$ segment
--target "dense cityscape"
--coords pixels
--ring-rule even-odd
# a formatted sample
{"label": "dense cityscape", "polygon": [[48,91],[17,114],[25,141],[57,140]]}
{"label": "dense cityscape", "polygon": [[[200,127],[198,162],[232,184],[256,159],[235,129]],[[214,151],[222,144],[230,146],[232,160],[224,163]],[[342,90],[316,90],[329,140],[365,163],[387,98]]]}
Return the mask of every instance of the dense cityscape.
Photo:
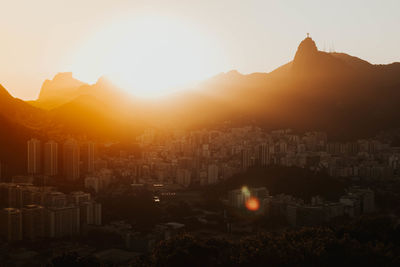
{"label": "dense cityscape", "polygon": [[[375,207],[375,192],[367,186],[373,183],[397,181],[400,148],[391,145],[387,138],[363,139],[347,142],[330,142],[326,132],[296,133],[289,129],[266,131],[254,126],[232,128],[225,125],[218,129],[190,131],[160,131],[148,129],[129,147],[122,147],[117,144],[103,144],[69,138],[62,142],[40,140],[33,138],[27,141],[27,163],[26,174],[10,177],[3,177],[0,185],[1,223],[1,237],[5,241],[17,244],[22,241],[40,242],[47,240],[61,244],[65,242],[65,250],[95,253],[99,259],[132,259],[150,251],[161,241],[185,232],[203,236],[220,236],[228,239],[255,234],[259,229],[259,221],[271,222],[267,229],[322,225],[341,218],[348,220],[379,211],[382,207]],[[312,176],[321,173],[322,185],[334,179],[342,183],[337,195],[325,195],[326,188],[315,189],[308,198],[291,195],[287,192],[270,192],[267,184],[251,183],[252,170],[267,170],[271,168],[288,169],[295,168],[295,177],[300,170],[307,171],[306,175]],[[109,204],[114,200],[129,194],[144,196],[143,208],[162,210],[163,215],[147,214],[131,214],[128,207],[126,219],[122,213],[117,216],[112,212],[124,212],[123,207],[116,207]],[[97,236],[106,236],[113,241],[108,245],[86,244]],[[16,253],[16,258],[35,258],[37,252],[28,251]],[[248,180],[240,186],[229,185],[230,181],[242,175]],[[131,217],[141,216],[147,225],[140,224]],[[214,190],[216,195],[209,198],[203,194]],[[298,177],[301,183],[308,177]],[[214,207],[206,201],[214,201]],[[83,237],[87,240],[79,245]],[[16,247],[5,247],[13,251]],[[58,255],[51,255],[48,260]]]}

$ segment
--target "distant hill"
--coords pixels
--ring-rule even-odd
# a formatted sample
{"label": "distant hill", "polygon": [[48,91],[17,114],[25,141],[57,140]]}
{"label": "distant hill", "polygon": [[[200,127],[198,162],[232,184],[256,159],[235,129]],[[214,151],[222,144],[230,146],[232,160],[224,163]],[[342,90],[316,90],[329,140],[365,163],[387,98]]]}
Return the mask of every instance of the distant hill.
{"label": "distant hill", "polygon": [[38,108],[33,107],[29,104],[17,98],[12,97],[4,87],[0,83],[0,115],[7,119],[11,120],[16,123],[32,128],[38,128],[42,126],[42,123],[45,123],[46,113],[42,110]]}
{"label": "distant hill", "polygon": [[68,134],[108,140],[129,139],[148,126],[165,129],[208,127],[228,121],[233,125],[239,125],[257,123],[268,129],[285,128],[290,127],[296,130],[320,130],[327,131],[330,137],[343,139],[375,135],[378,131],[400,127],[400,122],[397,118],[400,113],[399,101],[400,97],[400,63],[384,65],[374,65],[361,59],[342,53],[330,53],[319,51],[314,41],[308,36],[299,45],[293,60],[269,73],[256,73],[244,75],[236,71],[222,73],[203,82],[191,90],[178,92],[163,99],[151,100],[143,100],[130,96],[103,77],[94,84],[90,85],[73,78],[72,73],[59,73],[52,79],[44,82],[38,100],[28,103],[11,97],[3,87],[0,91],[0,104],[4,103],[0,109],[0,114],[6,119],[30,129],[35,129],[47,135],[64,135]]}
{"label": "distant hill", "polygon": [[74,78],[73,77],[71,72],[66,72],[64,73],[59,73],[51,80],[45,80],[42,86],[40,91],[39,98],[35,101],[30,102],[35,106],[46,109],[51,109],[70,101],[82,94],[79,89],[82,86],[86,85],[86,84]]}
{"label": "distant hill", "polygon": [[11,96],[4,87],[0,85],[0,123],[1,127],[0,134],[0,161],[6,170],[6,174],[24,173],[26,166],[26,141],[32,137],[41,136],[41,130],[46,128],[48,121],[46,112],[40,109],[33,107],[21,100]]}
{"label": "distant hill", "polygon": [[[172,123],[179,123],[178,118],[193,125],[202,125],[209,122],[228,120],[239,124],[257,122],[270,129],[286,127],[290,127],[300,130],[322,130],[326,131],[335,138],[350,138],[370,136],[382,130],[400,127],[400,123],[397,118],[400,113],[398,102],[400,98],[400,62],[387,65],[373,65],[358,58],[341,53],[329,53],[318,51],[314,41],[308,37],[301,42],[295,55],[294,60],[270,73],[266,74],[261,73],[246,75],[233,71],[219,75],[201,84],[196,92],[186,92],[184,97],[178,97],[170,102],[174,104],[166,108],[161,107],[160,114],[168,114],[168,110],[174,110],[174,115],[169,118]],[[164,118],[163,122],[167,123],[168,119]]]}

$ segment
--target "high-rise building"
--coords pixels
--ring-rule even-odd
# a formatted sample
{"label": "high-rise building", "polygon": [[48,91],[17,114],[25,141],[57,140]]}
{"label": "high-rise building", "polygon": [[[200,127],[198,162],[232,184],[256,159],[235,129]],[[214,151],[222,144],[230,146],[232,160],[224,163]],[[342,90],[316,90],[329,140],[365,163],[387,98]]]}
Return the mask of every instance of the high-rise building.
{"label": "high-rise building", "polygon": [[67,197],[64,193],[60,192],[52,191],[53,192],[49,192],[46,194],[46,198],[45,203],[47,207],[56,207],[60,208],[66,206],[67,204]]}
{"label": "high-rise building", "polygon": [[9,242],[22,240],[22,219],[21,212],[19,209],[11,208],[5,208],[0,211],[0,235]]}
{"label": "high-rise building", "polygon": [[48,208],[47,213],[47,222],[46,226],[47,228],[47,235],[52,238],[54,237],[56,238],[75,235],[78,235],[80,231],[80,211],[79,207],[69,206],[71,207]]}
{"label": "high-rise building", "polygon": [[88,193],[87,193],[80,191],[74,191],[76,192],[71,192],[68,196],[69,203],[73,205],[79,205],[82,203],[89,202],[91,198],[91,195]]}
{"label": "high-rise building", "polygon": [[241,154],[242,165],[242,169],[244,170],[248,169],[251,165],[251,159],[250,150],[245,148],[246,149],[242,149]]}
{"label": "high-rise building", "polygon": [[96,147],[94,142],[86,142],[82,147],[81,155],[82,165],[82,173],[85,174],[91,174],[94,172],[95,168],[94,169],[95,164],[96,154]]}
{"label": "high-rise building", "polygon": [[50,141],[44,144],[44,174],[50,176],[54,176],[58,174],[58,145],[55,141]]}
{"label": "high-rise building", "polygon": [[3,177],[2,172],[3,174],[3,168],[1,160],[0,162],[0,182],[3,182]]}
{"label": "high-rise building", "polygon": [[46,236],[45,235],[45,209],[41,206],[32,204],[30,205],[26,205],[22,210],[22,223],[23,221],[22,230],[24,239],[30,239],[32,240]]}
{"label": "high-rise building", "polygon": [[16,203],[15,207],[20,208],[24,207],[26,205],[33,204],[37,204],[39,203],[35,201],[40,201],[40,197],[35,196],[35,192],[40,194],[40,190],[38,193],[38,189],[30,184],[17,184],[16,189],[16,196],[15,203]]}
{"label": "high-rise building", "polygon": [[269,144],[264,143],[260,145],[259,144],[258,151],[258,156],[259,164],[262,166],[266,166],[270,164],[271,157],[270,146]]}
{"label": "high-rise building", "polygon": [[14,207],[14,209],[17,205],[17,193],[18,187],[16,184],[12,183],[0,183],[0,205],[4,207]]}
{"label": "high-rise building", "polygon": [[176,176],[177,183],[186,187],[190,185],[191,181],[191,172],[187,169],[177,169]]}
{"label": "high-rise building", "polygon": [[29,174],[39,174],[41,171],[41,144],[40,140],[32,138],[31,140],[27,141],[27,170]]}
{"label": "high-rise building", "polygon": [[214,184],[218,182],[218,173],[219,169],[217,165],[215,164],[210,164],[208,167],[208,184]]}
{"label": "high-rise building", "polygon": [[79,172],[80,158],[80,154],[79,145],[76,140],[72,139],[68,139],[64,144],[63,149],[63,169],[65,178],[69,180],[75,180],[79,179],[80,171]]}
{"label": "high-rise building", "polygon": [[101,225],[101,216],[102,218],[101,211],[101,205],[102,204],[91,201],[87,201],[89,202],[84,202],[79,204],[80,212],[80,222],[81,226],[88,225]]}

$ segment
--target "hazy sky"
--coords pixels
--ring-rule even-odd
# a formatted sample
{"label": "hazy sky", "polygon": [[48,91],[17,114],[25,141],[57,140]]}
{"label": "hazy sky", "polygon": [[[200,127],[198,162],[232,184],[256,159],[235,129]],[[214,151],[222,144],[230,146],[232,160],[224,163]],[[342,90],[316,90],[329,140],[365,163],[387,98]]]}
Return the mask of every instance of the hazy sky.
{"label": "hazy sky", "polygon": [[[208,39],[207,50],[210,58],[204,61],[205,66],[209,65],[209,74],[236,69],[242,73],[261,72],[268,72],[292,59],[298,44],[309,31],[320,49],[334,47],[337,52],[344,52],[359,57],[374,63],[389,63],[400,60],[400,0],[292,0],[239,0],[202,0],[198,1],[184,0],[137,1],[128,0],[0,0],[0,33],[1,37],[0,50],[0,83],[8,89],[14,96],[25,99],[33,99],[37,97],[41,85],[45,79],[52,78],[57,72],[68,71],[74,72],[78,78],[84,77],[82,68],[91,68],[82,62],[93,60],[93,55],[85,58],[85,51],[98,40],[99,47],[106,49],[97,35],[117,21],[138,17],[159,17],[171,19],[196,33],[201,33],[201,38]],[[101,64],[91,75],[100,75]]]}

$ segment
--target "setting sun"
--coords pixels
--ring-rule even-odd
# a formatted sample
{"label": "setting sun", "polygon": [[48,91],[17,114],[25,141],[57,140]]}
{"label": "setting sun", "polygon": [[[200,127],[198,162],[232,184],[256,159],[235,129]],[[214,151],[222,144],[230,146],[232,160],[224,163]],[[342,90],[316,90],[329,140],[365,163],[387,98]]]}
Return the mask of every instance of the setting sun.
{"label": "setting sun", "polygon": [[204,33],[194,27],[169,18],[147,16],[129,20],[122,20],[105,26],[96,34],[90,37],[87,41],[75,54],[76,60],[71,68],[78,78],[88,82],[93,82],[103,74],[107,75],[115,84],[135,95],[143,97],[155,97],[166,94],[215,74],[212,67],[217,59],[217,50],[218,44],[214,42]]}

